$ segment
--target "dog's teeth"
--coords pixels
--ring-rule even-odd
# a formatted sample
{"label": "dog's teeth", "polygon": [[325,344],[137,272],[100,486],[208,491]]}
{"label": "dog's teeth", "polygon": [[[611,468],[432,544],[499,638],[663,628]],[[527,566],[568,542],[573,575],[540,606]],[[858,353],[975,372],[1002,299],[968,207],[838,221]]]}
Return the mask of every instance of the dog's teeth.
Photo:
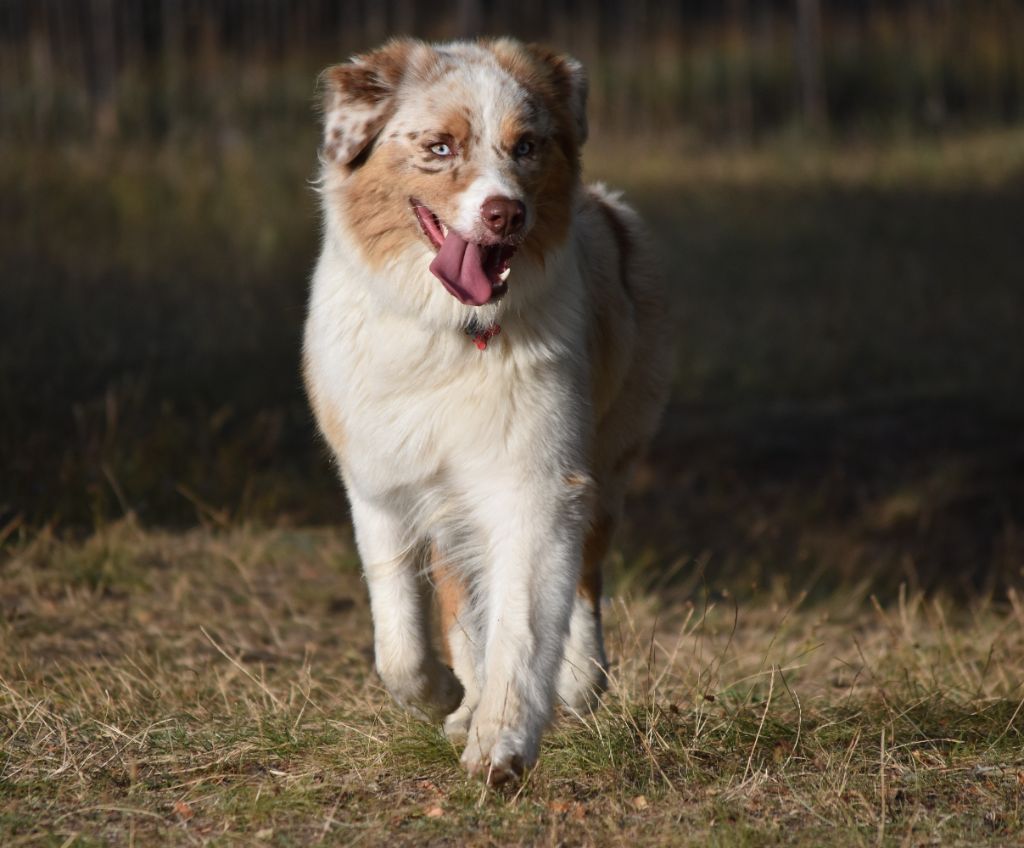
{"label": "dog's teeth", "polygon": [[448,230],[447,226],[442,223],[440,226],[440,228],[444,237],[447,237],[449,231]]}
{"label": "dog's teeth", "polygon": [[507,268],[499,274],[498,277],[501,282],[505,282],[509,276],[511,268]]}

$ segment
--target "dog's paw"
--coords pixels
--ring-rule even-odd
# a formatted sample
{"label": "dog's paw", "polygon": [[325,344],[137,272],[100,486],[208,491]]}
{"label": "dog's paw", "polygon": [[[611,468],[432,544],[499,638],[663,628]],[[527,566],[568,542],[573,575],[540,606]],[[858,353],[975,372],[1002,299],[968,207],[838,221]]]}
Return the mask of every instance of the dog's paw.
{"label": "dog's paw", "polygon": [[455,744],[462,744],[468,741],[470,728],[473,716],[473,712],[471,708],[463,704],[446,718],[444,722],[444,733],[448,740]]}
{"label": "dog's paw", "polygon": [[418,716],[430,720],[439,720],[457,709],[463,698],[464,692],[463,687],[451,669],[438,662],[426,669],[412,674],[397,674],[379,670],[380,675],[392,697],[400,706]]}
{"label": "dog's paw", "polygon": [[462,764],[472,776],[482,779],[490,786],[494,787],[519,779],[536,760],[536,746],[528,744],[521,734],[497,725],[481,725],[475,722],[469,732],[468,742],[461,758]]}

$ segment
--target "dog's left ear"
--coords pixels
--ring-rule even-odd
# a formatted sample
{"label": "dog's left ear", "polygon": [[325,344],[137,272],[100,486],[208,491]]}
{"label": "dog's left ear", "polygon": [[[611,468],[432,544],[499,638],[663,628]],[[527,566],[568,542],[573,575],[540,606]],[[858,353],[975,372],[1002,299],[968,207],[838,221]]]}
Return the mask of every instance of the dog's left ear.
{"label": "dog's left ear", "polygon": [[589,86],[587,74],[582,64],[572,57],[564,55],[559,57],[560,61],[556,72],[562,79],[561,83],[568,92],[568,98],[571,110],[575,121],[577,133],[577,142],[581,147],[588,138],[588,124],[586,110]]}
{"label": "dog's left ear", "polygon": [[352,58],[349,62],[327,68],[320,76],[324,88],[323,107],[324,117],[322,159],[327,162],[348,166],[369,146],[393,114],[396,94],[413,54],[419,43],[411,39],[394,39],[379,49]]}
{"label": "dog's left ear", "polygon": [[560,95],[567,103],[575,125],[577,146],[582,146],[588,137],[588,125],[586,113],[588,90],[588,78],[583,65],[573,57],[558,53],[543,45],[531,44],[526,46],[534,58],[546,66],[550,73],[553,82]]}

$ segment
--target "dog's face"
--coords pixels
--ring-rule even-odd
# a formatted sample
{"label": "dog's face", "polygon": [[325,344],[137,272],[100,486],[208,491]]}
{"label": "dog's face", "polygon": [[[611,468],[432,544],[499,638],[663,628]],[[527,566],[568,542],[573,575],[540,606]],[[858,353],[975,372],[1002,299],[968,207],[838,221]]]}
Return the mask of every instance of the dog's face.
{"label": "dog's face", "polygon": [[430,271],[451,295],[471,307],[498,300],[515,281],[516,254],[520,251],[539,261],[567,236],[574,188],[579,178],[579,149],[586,137],[586,79],[578,62],[543,49],[507,40],[434,46],[403,39],[327,71],[323,158],[327,185],[336,187],[346,223],[357,237],[367,263],[380,269],[411,250],[420,252]]}

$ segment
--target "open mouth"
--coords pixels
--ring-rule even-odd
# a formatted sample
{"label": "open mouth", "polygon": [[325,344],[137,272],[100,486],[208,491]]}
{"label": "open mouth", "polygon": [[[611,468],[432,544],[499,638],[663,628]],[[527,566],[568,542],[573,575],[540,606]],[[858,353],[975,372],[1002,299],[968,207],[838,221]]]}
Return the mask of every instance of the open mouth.
{"label": "open mouth", "polygon": [[500,243],[487,245],[469,241],[445,225],[427,206],[412,198],[411,203],[421,229],[438,252],[430,266],[430,270],[442,283],[448,291],[462,303],[473,306],[479,306],[499,300],[506,292],[511,260],[518,246]]}

